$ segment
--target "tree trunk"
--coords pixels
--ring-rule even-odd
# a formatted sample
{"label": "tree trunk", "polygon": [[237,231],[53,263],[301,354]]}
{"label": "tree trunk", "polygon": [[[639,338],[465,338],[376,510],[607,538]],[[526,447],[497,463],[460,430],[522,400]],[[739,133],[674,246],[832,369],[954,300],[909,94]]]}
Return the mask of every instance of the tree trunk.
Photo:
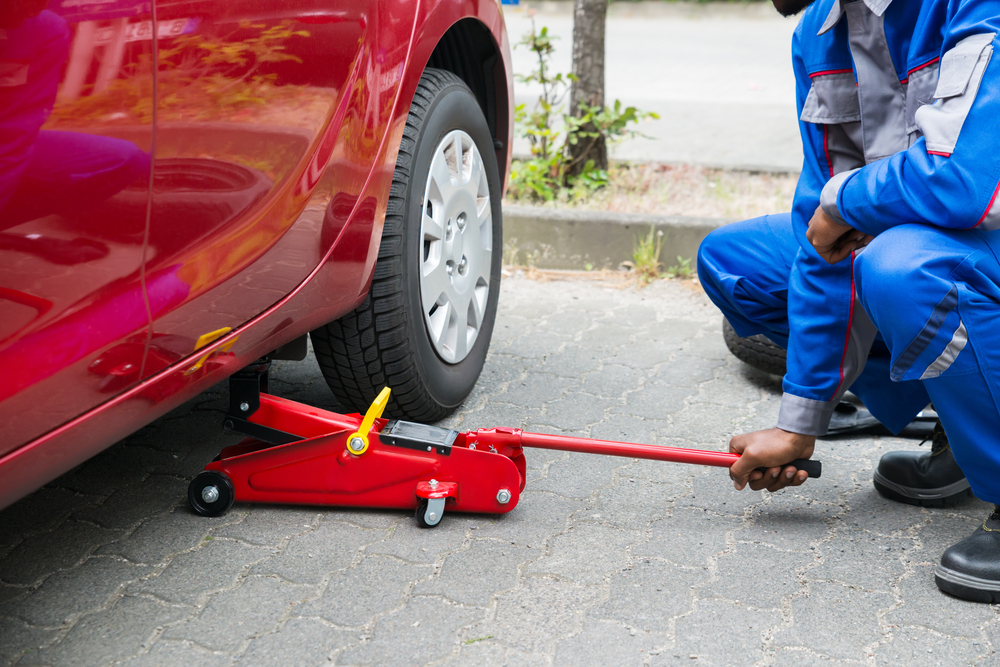
{"label": "tree trunk", "polygon": [[[578,78],[571,86],[570,110],[574,116],[580,117],[579,106],[581,102],[588,105],[604,108],[604,79],[605,23],[608,0],[574,0],[573,57],[572,72]],[[603,136],[582,138],[576,145],[569,146],[573,162],[568,175],[578,175],[588,160],[594,160],[595,168],[606,169],[608,165],[607,147]],[[582,129],[593,129],[592,125]]]}

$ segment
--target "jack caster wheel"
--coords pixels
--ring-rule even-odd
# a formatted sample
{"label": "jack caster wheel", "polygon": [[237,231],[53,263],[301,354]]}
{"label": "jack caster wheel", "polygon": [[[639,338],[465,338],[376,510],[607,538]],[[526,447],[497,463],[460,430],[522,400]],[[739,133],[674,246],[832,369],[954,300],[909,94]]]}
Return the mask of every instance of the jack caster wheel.
{"label": "jack caster wheel", "polygon": [[445,500],[443,497],[439,499],[419,499],[415,514],[418,525],[422,528],[432,528],[438,525],[443,517]]}
{"label": "jack caster wheel", "polygon": [[189,485],[188,494],[188,500],[195,512],[202,516],[213,517],[223,514],[233,505],[235,498],[235,489],[230,479],[224,473],[216,471],[204,471],[196,476]]}

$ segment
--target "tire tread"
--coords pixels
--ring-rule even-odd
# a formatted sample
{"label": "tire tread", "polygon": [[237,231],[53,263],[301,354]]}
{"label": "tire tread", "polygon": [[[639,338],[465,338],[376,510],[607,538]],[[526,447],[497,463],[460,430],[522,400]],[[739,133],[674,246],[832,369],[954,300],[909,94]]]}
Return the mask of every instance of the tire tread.
{"label": "tire tread", "polygon": [[363,412],[385,384],[393,388],[385,413],[389,416],[421,422],[437,421],[447,416],[454,409],[439,405],[428,395],[419,382],[415,356],[403,328],[406,316],[403,306],[405,284],[399,277],[403,262],[406,201],[405,195],[419,131],[437,94],[452,84],[467,87],[459,77],[447,71],[429,68],[424,71],[414,96],[404,128],[389,195],[381,242],[368,296],[353,312],[334,322],[312,331],[313,347],[322,372],[338,402],[345,407]]}

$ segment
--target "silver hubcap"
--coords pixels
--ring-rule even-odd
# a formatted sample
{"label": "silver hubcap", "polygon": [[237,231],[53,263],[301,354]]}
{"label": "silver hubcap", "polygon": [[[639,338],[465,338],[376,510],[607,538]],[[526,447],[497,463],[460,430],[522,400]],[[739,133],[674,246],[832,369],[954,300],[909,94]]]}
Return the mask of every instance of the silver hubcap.
{"label": "silver hubcap", "polygon": [[446,135],[434,151],[424,195],[421,222],[420,291],[423,314],[433,346],[440,357],[448,363],[458,363],[466,357],[477,339],[485,317],[490,285],[493,227],[488,181],[482,157],[471,137],[462,130],[454,130]]}

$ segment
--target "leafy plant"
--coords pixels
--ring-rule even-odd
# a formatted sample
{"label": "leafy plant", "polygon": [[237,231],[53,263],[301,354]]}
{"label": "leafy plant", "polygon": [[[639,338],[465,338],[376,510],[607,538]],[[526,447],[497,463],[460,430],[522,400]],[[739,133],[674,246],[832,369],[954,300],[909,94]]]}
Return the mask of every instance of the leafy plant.
{"label": "leafy plant", "polygon": [[667,269],[664,275],[669,278],[687,279],[693,277],[694,271],[690,264],[691,262],[691,258],[682,258],[681,256],[677,256],[678,264],[672,266]]}
{"label": "leafy plant", "polygon": [[[641,111],[634,107],[625,107],[617,100],[609,107],[589,106],[581,103],[578,116],[564,111],[562,104],[575,78],[573,74],[552,73],[549,63],[554,47],[546,26],[537,32],[532,18],[532,28],[516,46],[524,46],[536,54],[538,67],[527,75],[514,75],[519,82],[539,85],[543,89],[531,111],[523,103],[515,108],[515,122],[520,133],[530,143],[531,159],[515,162],[512,166],[509,189],[514,198],[524,197],[541,201],[552,201],[565,190],[570,197],[578,198],[609,183],[609,176],[606,170],[596,168],[593,160],[588,160],[578,176],[571,175],[570,170],[577,163],[570,155],[569,147],[582,142],[594,142],[602,136],[610,143],[640,134],[629,126],[647,118],[658,118],[657,113]],[[556,128],[557,121],[561,121],[561,129]]]}
{"label": "leafy plant", "polygon": [[641,282],[648,283],[660,277],[660,270],[662,265],[659,260],[664,232],[658,231],[651,225],[649,232],[644,238],[638,238],[633,253],[632,268]]}

